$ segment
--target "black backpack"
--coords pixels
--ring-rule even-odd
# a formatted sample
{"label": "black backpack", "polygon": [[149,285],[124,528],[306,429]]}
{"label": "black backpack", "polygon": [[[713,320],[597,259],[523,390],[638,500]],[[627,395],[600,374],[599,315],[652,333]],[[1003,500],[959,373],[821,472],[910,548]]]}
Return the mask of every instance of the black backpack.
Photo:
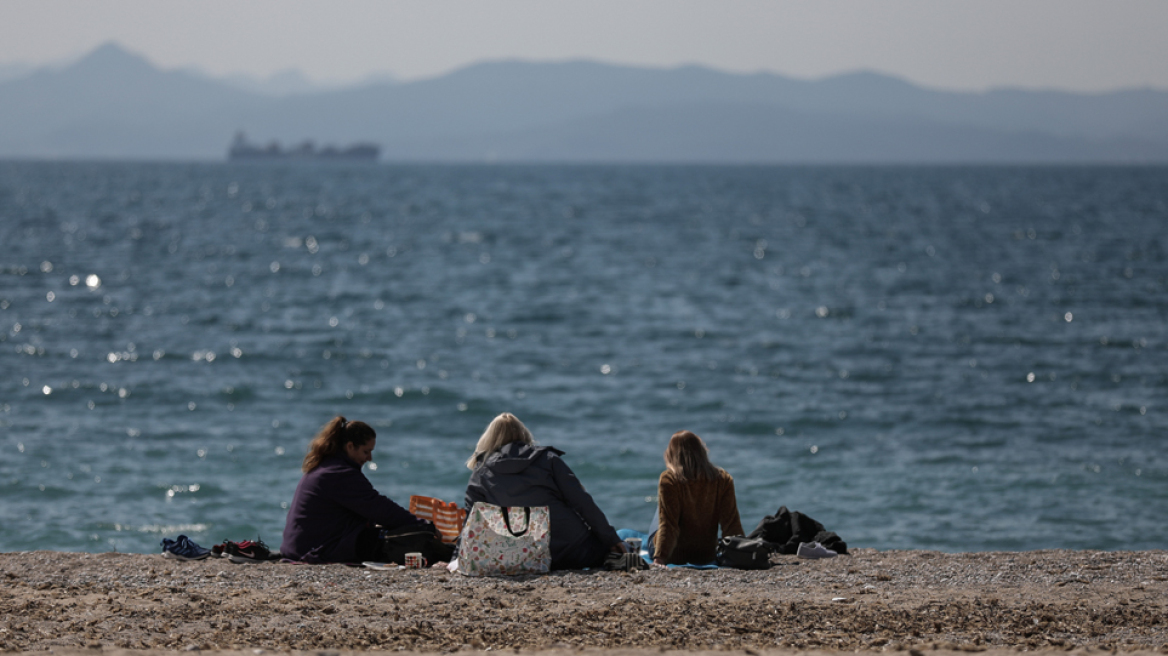
{"label": "black backpack", "polygon": [[770,567],[769,557],[772,551],[772,545],[761,539],[751,539],[740,536],[731,536],[720,539],[716,551],[716,562],[721,567],[750,570],[766,569]]}
{"label": "black backpack", "polygon": [[847,545],[836,533],[825,530],[824,526],[813,518],[799,512],[789,510],[782,505],[775,514],[766,516],[747,537],[761,539],[771,543],[780,554],[796,555],[799,544],[805,542],[817,542],[838,554],[847,554]]}

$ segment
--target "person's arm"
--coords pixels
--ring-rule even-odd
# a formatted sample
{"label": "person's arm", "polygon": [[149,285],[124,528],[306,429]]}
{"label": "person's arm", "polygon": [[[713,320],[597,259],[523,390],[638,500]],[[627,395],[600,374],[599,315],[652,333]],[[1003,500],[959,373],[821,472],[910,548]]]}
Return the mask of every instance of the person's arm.
{"label": "person's arm", "polygon": [[719,500],[719,522],[722,532],[722,537],[731,536],[743,536],[744,533],[736,503],[736,496],[732,477],[727,474],[725,484]]}
{"label": "person's arm", "polygon": [[658,528],[654,541],[654,562],[658,564],[666,564],[676,546],[679,536],[680,491],[677,483],[663,475],[659,481],[658,490]]}
{"label": "person's arm", "polygon": [[393,528],[414,524],[424,524],[428,523],[414,516],[407,510],[378,492],[360,471],[354,471],[329,483],[330,495],[338,504],[376,524],[389,528]]}
{"label": "person's arm", "polygon": [[603,543],[609,545],[615,552],[623,547],[623,543],[603,513],[565,462],[553,453],[548,453],[546,457],[549,458],[553,477],[560,492],[569,506],[584,520]]}
{"label": "person's arm", "polygon": [[478,471],[472,473],[471,477],[468,483],[464,498],[464,508],[468,513],[473,509],[474,503],[480,501],[487,502],[486,496],[482,487],[478,480]]}

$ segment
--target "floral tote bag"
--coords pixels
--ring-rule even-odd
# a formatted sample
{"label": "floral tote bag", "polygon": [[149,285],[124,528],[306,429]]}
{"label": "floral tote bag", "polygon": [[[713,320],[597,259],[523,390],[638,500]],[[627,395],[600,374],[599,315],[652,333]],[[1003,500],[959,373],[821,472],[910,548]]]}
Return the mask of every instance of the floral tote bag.
{"label": "floral tote bag", "polygon": [[502,507],[476,501],[469,514],[460,539],[458,571],[467,576],[487,576],[547,573],[550,568],[550,523],[548,507]]}

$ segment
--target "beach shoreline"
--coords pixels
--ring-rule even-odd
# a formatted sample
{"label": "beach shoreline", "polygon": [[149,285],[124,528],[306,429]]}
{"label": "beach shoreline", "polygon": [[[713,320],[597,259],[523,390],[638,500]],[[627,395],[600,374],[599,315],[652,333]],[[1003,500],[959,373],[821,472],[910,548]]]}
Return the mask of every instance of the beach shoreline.
{"label": "beach shoreline", "polygon": [[0,652],[161,653],[198,650],[219,653],[293,652],[330,653],[381,651],[431,652],[520,650],[548,653],[602,651],[607,655],[652,651],[783,653],[874,651],[1115,651],[1168,653],[1168,552],[1051,551],[967,553],[857,549],[851,555],[812,561],[776,555],[769,570],[562,572],[530,577],[473,578],[438,570],[377,571],[340,565],[234,564],[222,559],[182,562],[151,554],[33,552],[0,554]]}

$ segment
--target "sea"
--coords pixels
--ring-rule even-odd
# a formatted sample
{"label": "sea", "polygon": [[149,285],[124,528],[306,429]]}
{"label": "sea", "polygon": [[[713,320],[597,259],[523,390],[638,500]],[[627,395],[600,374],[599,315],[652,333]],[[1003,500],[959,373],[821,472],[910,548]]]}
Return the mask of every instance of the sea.
{"label": "sea", "polygon": [[714,462],[733,475],[745,530],[782,506],[807,514],[855,547],[959,552],[1046,549],[1139,550],[1168,548],[1168,172],[1166,167],[433,165],[3,162],[0,171],[0,551],[158,552],[160,540],[184,534],[202,545],[258,538],[277,549],[307,444],[323,424],[338,415],[372,424],[379,438],[365,474],[380,492],[406,506],[412,493],[461,502],[469,473],[464,463],[490,420],[503,411],[517,414],[542,444],[556,446],[615,528],[648,529],[670,434],[686,428],[704,437]]}

